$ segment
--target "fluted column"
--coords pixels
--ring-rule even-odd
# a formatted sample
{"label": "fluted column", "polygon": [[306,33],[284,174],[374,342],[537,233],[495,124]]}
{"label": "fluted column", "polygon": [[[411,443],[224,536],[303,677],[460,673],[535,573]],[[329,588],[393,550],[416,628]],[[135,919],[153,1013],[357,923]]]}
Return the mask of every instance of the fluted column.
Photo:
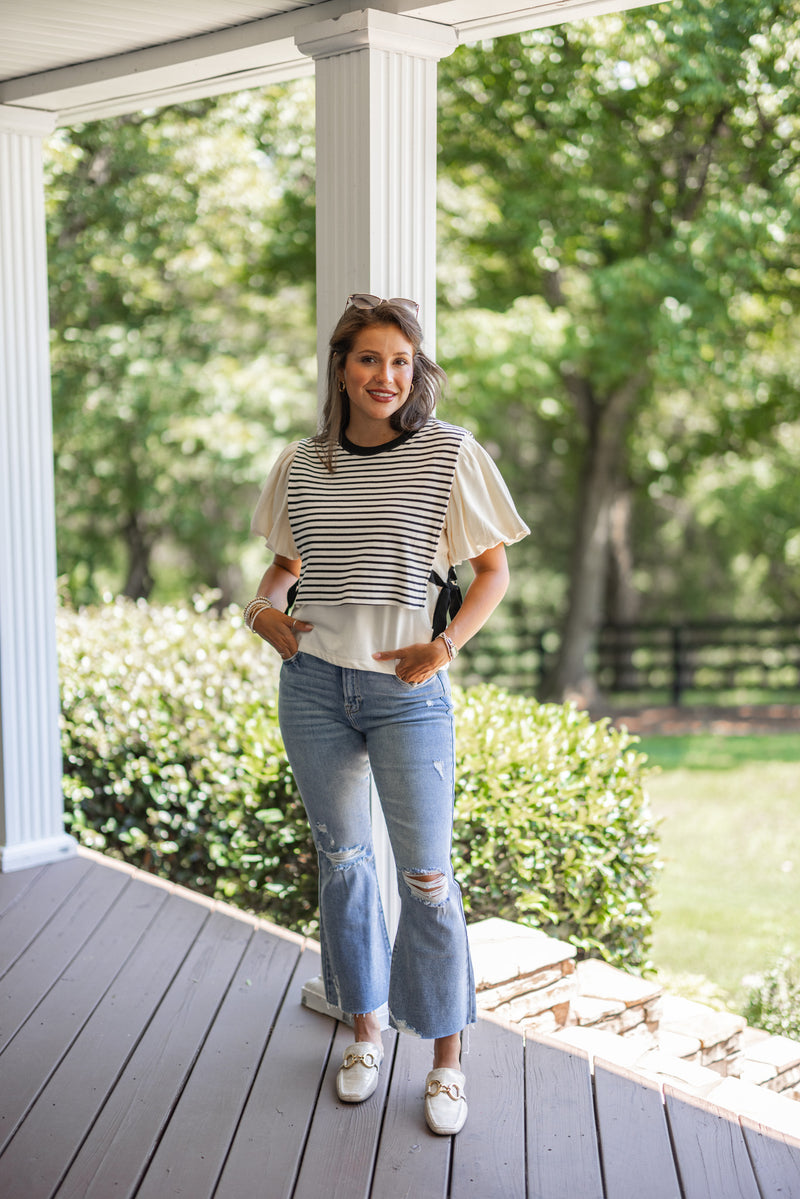
{"label": "fluted column", "polygon": [[455,49],[455,35],[450,27],[367,9],[307,28],[297,40],[298,48],[315,59],[316,91],[317,318],[320,365],[327,360],[327,341],[349,293],[359,290],[387,297],[402,296],[419,301],[427,351],[432,353],[435,340],[436,253],[436,63]]}
{"label": "fluted column", "polygon": [[0,105],[0,869],[6,871],[49,862],[74,852],[74,841],[64,834],[56,647],[56,572],[52,429],[49,366],[49,338],[42,143],[55,124],[49,115]]}

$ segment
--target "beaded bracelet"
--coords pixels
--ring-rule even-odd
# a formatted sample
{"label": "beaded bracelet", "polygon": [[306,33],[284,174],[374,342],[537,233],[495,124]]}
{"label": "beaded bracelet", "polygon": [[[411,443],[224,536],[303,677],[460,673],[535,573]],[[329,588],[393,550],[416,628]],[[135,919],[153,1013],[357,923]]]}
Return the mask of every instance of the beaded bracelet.
{"label": "beaded bracelet", "polygon": [[443,640],[448,656],[449,663],[453,661],[459,652],[458,648],[449,636],[444,632],[439,635],[439,639]]}
{"label": "beaded bracelet", "polygon": [[244,622],[250,631],[254,631],[254,621],[257,615],[266,608],[271,608],[274,606],[271,600],[266,597],[258,596],[250,601],[244,610],[243,616]]}

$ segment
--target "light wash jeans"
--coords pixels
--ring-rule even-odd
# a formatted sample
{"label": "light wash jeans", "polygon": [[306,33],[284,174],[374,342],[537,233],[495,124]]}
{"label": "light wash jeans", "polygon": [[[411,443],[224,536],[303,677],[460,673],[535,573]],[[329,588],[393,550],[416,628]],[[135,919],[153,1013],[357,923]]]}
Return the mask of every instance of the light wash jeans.
{"label": "light wash jeans", "polygon": [[[415,687],[390,674],[342,668],[300,651],[281,667],[279,698],[280,725],[288,757],[305,806],[319,859],[322,968],[327,1000],[347,1013],[367,1014],[388,1001],[393,1027],[428,1039],[452,1035],[476,1020],[474,980],[460,890],[452,874],[451,853],[454,794],[454,734],[449,682],[446,671]],[[384,814],[396,865],[402,907],[393,950],[388,941],[375,868],[370,817],[370,767]],[[438,876],[423,883],[419,875]]]}

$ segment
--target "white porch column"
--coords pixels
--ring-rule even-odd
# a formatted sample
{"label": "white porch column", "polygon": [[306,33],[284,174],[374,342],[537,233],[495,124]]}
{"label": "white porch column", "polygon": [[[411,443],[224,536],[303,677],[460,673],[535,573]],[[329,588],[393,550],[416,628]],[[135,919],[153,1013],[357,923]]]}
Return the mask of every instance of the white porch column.
{"label": "white porch column", "polygon": [[[455,49],[456,38],[452,28],[367,8],[308,28],[297,40],[298,50],[314,58],[316,78],[316,220],[319,393],[323,398],[329,337],[350,293],[362,291],[388,298],[398,296],[418,300],[427,353],[433,355],[435,344],[436,251],[436,63]],[[380,805],[373,804],[373,834],[380,886],[390,937],[395,933],[399,911],[394,865]],[[303,1001],[326,1011],[320,979],[307,986]]]}
{"label": "white porch column", "polygon": [[9,871],[56,860],[75,851],[75,842],[63,832],[58,676],[56,654],[56,574],[52,431],[49,365],[49,333],[44,200],[41,141],[55,126],[51,115],[0,105],[0,870]]}
{"label": "white porch column", "polygon": [[400,296],[418,300],[426,350],[432,354],[435,339],[436,252],[436,62],[455,50],[456,38],[452,28],[367,8],[308,28],[296,42],[300,51],[314,57],[316,78],[317,274],[317,315],[321,389],[329,336],[350,293],[363,290],[386,298]]}

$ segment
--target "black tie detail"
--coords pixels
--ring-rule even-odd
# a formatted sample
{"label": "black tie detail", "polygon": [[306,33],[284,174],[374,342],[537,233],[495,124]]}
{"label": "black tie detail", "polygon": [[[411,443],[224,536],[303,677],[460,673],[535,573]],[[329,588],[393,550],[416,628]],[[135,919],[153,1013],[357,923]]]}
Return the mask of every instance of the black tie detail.
{"label": "black tie detail", "polygon": [[442,580],[436,572],[432,570],[429,577],[430,581],[441,589],[435,607],[433,622],[433,632],[432,641],[446,629],[448,621],[448,616],[453,619],[461,607],[462,601],[462,596],[454,567],[450,567],[448,573],[446,581]]}

